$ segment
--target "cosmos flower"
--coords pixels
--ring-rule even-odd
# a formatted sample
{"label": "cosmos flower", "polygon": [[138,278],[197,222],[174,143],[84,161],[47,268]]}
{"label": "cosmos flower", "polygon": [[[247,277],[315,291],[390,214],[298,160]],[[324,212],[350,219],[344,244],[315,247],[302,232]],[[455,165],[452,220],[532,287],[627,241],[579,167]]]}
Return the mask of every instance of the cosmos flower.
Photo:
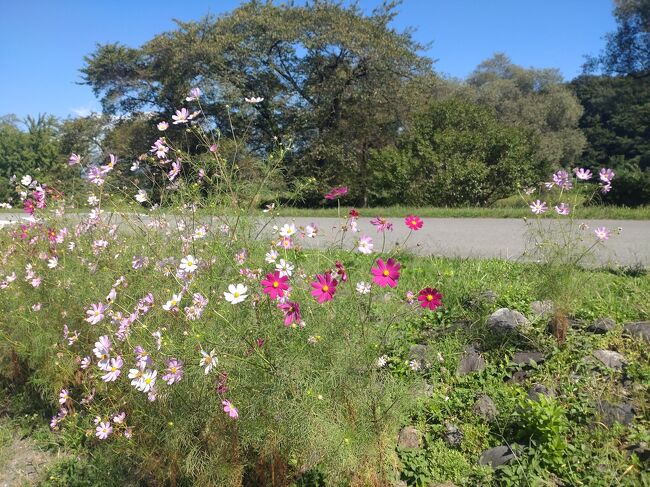
{"label": "cosmos flower", "polygon": [[286,276],[281,276],[278,270],[273,273],[267,274],[265,279],[261,281],[263,288],[263,292],[269,295],[270,299],[276,299],[280,297],[283,297],[285,293],[289,288],[288,283],[287,285],[288,277]]}
{"label": "cosmos flower", "polygon": [[227,301],[234,305],[244,301],[247,297],[248,287],[242,284],[229,284],[228,291],[223,293],[226,300]]}
{"label": "cosmos flower", "polygon": [[593,173],[588,169],[580,168],[575,168],[574,171],[577,178],[577,179],[582,180],[588,180],[592,178],[593,177]]}
{"label": "cosmos flower", "polygon": [[296,302],[287,301],[278,305],[279,308],[283,311],[285,320],[284,321],[285,326],[289,326],[293,323],[299,323],[301,320],[300,307],[298,303]]}
{"label": "cosmos flower", "polygon": [[371,271],[373,275],[373,282],[382,287],[389,286],[395,288],[401,272],[399,272],[401,265],[391,258],[390,258],[385,262],[380,257],[377,261],[377,266],[372,268]]}
{"label": "cosmos flower", "polygon": [[423,224],[423,222],[420,217],[413,215],[408,215],[405,219],[405,223],[407,227],[411,230],[416,231],[422,228]]}
{"label": "cosmos flower", "polygon": [[374,244],[372,242],[372,238],[367,236],[362,236],[359,240],[357,249],[360,252],[367,255],[372,253]]}
{"label": "cosmos flower", "polygon": [[609,239],[611,233],[610,232],[606,227],[599,227],[594,230],[594,232],[597,238],[601,241],[605,241]]}
{"label": "cosmos flower", "polygon": [[316,281],[312,282],[311,285],[313,289],[311,293],[317,299],[318,303],[322,303],[326,301],[331,301],[336,292],[337,280],[332,278],[330,272],[326,272],[324,275],[320,274],[316,275]]}
{"label": "cosmos flower", "polygon": [[541,202],[540,200],[537,200],[531,204],[530,205],[531,211],[535,214],[539,215],[542,214],[547,211],[547,207],[545,202]]}
{"label": "cosmos flower", "polygon": [[229,416],[234,419],[237,419],[239,415],[238,413],[238,409],[234,407],[230,401],[225,399],[222,403],[224,411],[224,412],[228,413]]}
{"label": "cosmos flower", "polygon": [[188,123],[189,119],[189,111],[185,108],[181,108],[181,110],[177,110],[175,114],[176,115],[172,115],[173,123],[174,124]]}
{"label": "cosmos flower", "polygon": [[442,305],[442,295],[434,288],[430,288],[428,287],[421,290],[418,296],[418,300],[423,308],[429,308],[430,310],[434,310]]}

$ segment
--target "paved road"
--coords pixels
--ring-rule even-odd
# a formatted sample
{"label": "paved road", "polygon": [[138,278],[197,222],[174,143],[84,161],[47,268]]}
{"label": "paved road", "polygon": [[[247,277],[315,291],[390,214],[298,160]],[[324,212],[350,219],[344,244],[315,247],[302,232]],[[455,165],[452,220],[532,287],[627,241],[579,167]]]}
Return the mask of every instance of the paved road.
{"label": "paved road", "polygon": [[[526,225],[522,219],[462,218],[425,218],[423,228],[417,232],[413,232],[404,247],[418,254],[478,258],[487,258],[494,257],[514,260],[522,258],[526,245]],[[597,247],[596,256],[599,264],[642,265],[650,268],[650,221],[628,220],[585,220],[590,229],[583,231],[587,241],[594,241],[593,228],[604,226],[614,231],[621,226],[622,230],[620,235],[614,235],[603,245]],[[315,239],[305,239],[305,247],[325,247],[339,245],[341,240],[340,225],[342,221],[335,218],[300,218],[280,218],[275,222],[278,226],[283,223],[293,221],[299,226],[315,223],[319,228],[319,237]],[[346,233],[342,242],[345,248],[354,248],[360,235],[373,236],[375,250],[380,250],[382,245],[382,237],[369,222],[370,218],[360,218],[358,226],[360,233]],[[409,233],[402,219],[391,219],[394,224],[394,231],[386,233],[385,250],[392,249],[397,243],[402,246]],[[0,226],[19,220],[24,215],[16,214],[0,214]],[[218,225],[215,219],[211,226]]]}

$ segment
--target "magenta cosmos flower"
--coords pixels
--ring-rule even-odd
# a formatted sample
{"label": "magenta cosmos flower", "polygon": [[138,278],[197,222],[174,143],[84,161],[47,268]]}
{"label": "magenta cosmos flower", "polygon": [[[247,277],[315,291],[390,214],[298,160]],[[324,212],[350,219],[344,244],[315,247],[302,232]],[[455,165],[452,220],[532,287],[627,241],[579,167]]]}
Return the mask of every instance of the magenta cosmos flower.
{"label": "magenta cosmos flower", "polygon": [[377,216],[369,222],[376,227],[378,232],[384,232],[387,230],[392,231],[393,229],[393,224],[385,218]]}
{"label": "magenta cosmos flower", "polygon": [[324,276],[320,274],[316,275],[316,281],[312,282],[311,285],[313,287],[312,294],[317,299],[318,303],[322,303],[326,301],[331,301],[335,293],[338,282],[337,280],[332,278],[330,272],[326,272]]}
{"label": "magenta cosmos flower", "polygon": [[373,275],[373,282],[382,287],[390,286],[391,287],[396,287],[400,274],[401,265],[391,258],[389,258],[385,263],[380,257],[377,261],[377,266],[372,268],[371,271]]}
{"label": "magenta cosmos flower", "polygon": [[340,187],[336,187],[331,189],[324,197],[329,200],[333,200],[340,197],[345,196],[348,192],[348,187],[344,186]]}
{"label": "magenta cosmos flower", "polygon": [[442,295],[434,288],[430,288],[428,287],[423,289],[419,292],[418,299],[420,303],[423,308],[429,308],[430,310],[434,310],[442,305]]}
{"label": "magenta cosmos flower", "polygon": [[295,322],[296,323],[300,323],[301,319],[300,308],[298,303],[296,302],[287,301],[287,302],[279,304],[278,307],[283,311],[285,319],[284,322],[285,326],[288,326]]}
{"label": "magenta cosmos flower", "polygon": [[414,231],[416,231],[422,228],[423,224],[423,222],[420,217],[419,217],[415,215],[408,215],[405,219],[405,223],[408,228]]}
{"label": "magenta cosmos flower", "polygon": [[270,273],[266,275],[266,279],[262,279],[261,283],[263,287],[263,292],[269,295],[270,299],[276,299],[284,296],[285,292],[289,289],[289,285],[287,284],[288,278],[287,276],[280,276],[280,271],[275,271],[274,273]]}

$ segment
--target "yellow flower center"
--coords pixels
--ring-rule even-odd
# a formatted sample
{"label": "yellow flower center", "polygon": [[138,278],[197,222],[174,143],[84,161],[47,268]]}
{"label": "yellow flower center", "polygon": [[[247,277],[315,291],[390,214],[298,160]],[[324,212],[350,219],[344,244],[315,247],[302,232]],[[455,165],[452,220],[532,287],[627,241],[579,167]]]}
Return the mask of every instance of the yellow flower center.
{"label": "yellow flower center", "polygon": [[324,292],[328,292],[329,288],[329,286],[327,285],[323,285],[322,287],[322,291]]}
{"label": "yellow flower center", "polygon": [[279,282],[278,281],[274,281],[273,283],[273,287],[276,288],[280,287],[279,286]]}
{"label": "yellow flower center", "polygon": [[432,301],[433,300],[433,296],[430,294],[429,293],[426,297],[426,298],[428,301]]}
{"label": "yellow flower center", "polygon": [[385,269],[383,272],[383,276],[388,277],[390,273],[388,269]]}
{"label": "yellow flower center", "polygon": [[413,226],[417,225],[417,221],[416,220],[413,220],[411,221],[412,225],[415,225]]}
{"label": "yellow flower center", "polygon": [[237,292],[234,292],[233,294],[234,298],[237,298],[241,295]]}
{"label": "yellow flower center", "polygon": [[145,381],[148,385],[149,384],[151,383],[151,378],[146,378]]}

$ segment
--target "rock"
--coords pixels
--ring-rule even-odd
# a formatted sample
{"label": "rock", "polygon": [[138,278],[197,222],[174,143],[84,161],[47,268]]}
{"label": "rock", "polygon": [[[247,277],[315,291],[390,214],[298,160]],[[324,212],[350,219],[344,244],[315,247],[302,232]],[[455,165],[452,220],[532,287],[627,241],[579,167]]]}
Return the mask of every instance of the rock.
{"label": "rock", "polygon": [[635,338],[650,342],[650,321],[642,321],[640,322],[634,322],[624,323],[623,328],[624,334],[629,335]]}
{"label": "rock", "polygon": [[609,350],[597,350],[591,353],[593,357],[594,357],[609,369],[618,370],[622,370],[626,363],[624,356],[617,352]]}
{"label": "rock", "polygon": [[609,332],[614,330],[616,326],[616,322],[610,318],[606,317],[604,318],[600,318],[594,321],[587,329],[589,331],[593,333],[602,334]]}
{"label": "rock", "polygon": [[427,350],[428,352],[427,346],[419,344],[411,346],[409,353],[409,360],[415,360],[418,364],[420,369],[425,369],[429,365],[426,359],[427,355]]}
{"label": "rock", "polygon": [[419,448],[421,435],[418,429],[412,426],[408,426],[401,429],[398,436],[398,447],[405,448]]}
{"label": "rock", "polygon": [[408,487],[408,486],[407,482],[400,480],[393,483],[393,487]]}
{"label": "rock", "polygon": [[616,421],[624,425],[629,425],[635,417],[635,412],[631,405],[627,403],[614,404],[607,401],[602,401],[596,406],[602,417],[602,421],[608,426],[612,426]]}
{"label": "rock", "polygon": [[481,371],[485,368],[485,361],[475,349],[472,345],[468,347],[466,347],[465,352],[458,365],[457,370],[457,375],[463,376],[468,374],[472,372]]}
{"label": "rock", "polygon": [[522,351],[514,354],[513,359],[512,359],[515,364],[524,366],[528,365],[532,365],[532,362],[539,364],[543,363],[546,358],[546,354],[541,352],[531,351]]}
{"label": "rock", "polygon": [[535,301],[530,304],[531,311],[536,317],[540,317],[549,316],[553,314],[555,308],[553,302],[548,300],[542,301]]}
{"label": "rock", "polygon": [[640,442],[629,446],[626,449],[630,455],[635,454],[641,462],[646,463],[650,461],[650,450],[646,442]]}
{"label": "rock", "polygon": [[484,451],[479,459],[479,465],[486,465],[490,466],[494,468],[505,464],[512,460],[515,457],[510,448],[504,445],[501,445]]}
{"label": "rock", "polygon": [[488,422],[493,421],[498,415],[498,410],[495,404],[490,396],[486,394],[481,394],[477,399],[473,407],[473,412]]}
{"label": "rock", "polygon": [[451,447],[456,448],[460,447],[464,436],[462,431],[454,424],[450,423],[445,423],[445,429],[444,438],[447,444]]}
{"label": "rock", "polygon": [[511,310],[507,308],[500,308],[489,316],[486,323],[488,327],[497,332],[510,332],[516,330],[520,325],[529,323],[528,322],[527,318],[519,312],[515,310]]}
{"label": "rock", "polygon": [[555,392],[553,389],[537,383],[530,388],[528,392],[528,398],[533,401],[538,401],[540,396],[543,395],[550,398],[555,398]]}
{"label": "rock", "polygon": [[498,294],[491,290],[487,290],[478,294],[471,298],[466,301],[466,305],[474,309],[482,307],[482,306],[495,303],[498,298]]}
{"label": "rock", "polygon": [[520,371],[517,371],[509,378],[507,382],[510,384],[520,384],[524,382],[528,377],[531,374],[527,371],[523,370],[518,370]]}

